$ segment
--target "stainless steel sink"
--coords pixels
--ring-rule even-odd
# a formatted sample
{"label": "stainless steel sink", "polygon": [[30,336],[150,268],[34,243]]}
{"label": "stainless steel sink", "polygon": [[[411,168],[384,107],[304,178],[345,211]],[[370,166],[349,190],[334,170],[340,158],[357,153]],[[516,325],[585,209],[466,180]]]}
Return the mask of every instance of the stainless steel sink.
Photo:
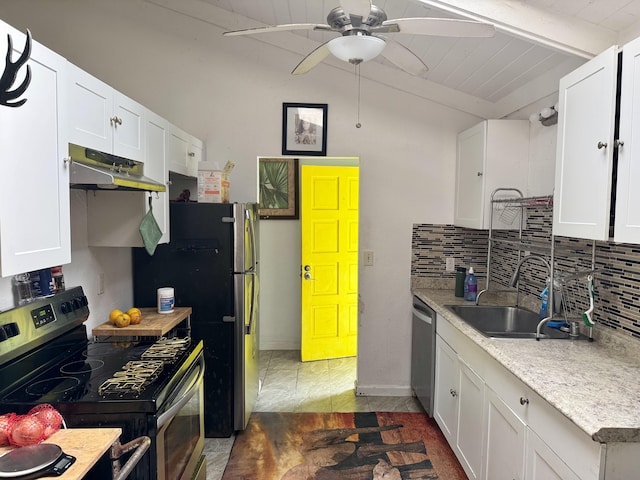
{"label": "stainless steel sink", "polygon": [[[487,337],[504,338],[513,338],[536,339],[536,329],[540,319],[539,314],[523,308],[508,306],[447,305],[446,307],[472,327]],[[569,334],[554,328],[542,326],[540,338],[569,339]]]}

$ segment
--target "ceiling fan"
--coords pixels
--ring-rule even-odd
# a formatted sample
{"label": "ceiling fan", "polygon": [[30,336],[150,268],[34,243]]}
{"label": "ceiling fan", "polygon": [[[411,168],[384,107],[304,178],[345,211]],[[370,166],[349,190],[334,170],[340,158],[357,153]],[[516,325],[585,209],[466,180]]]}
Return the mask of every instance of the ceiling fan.
{"label": "ceiling fan", "polygon": [[414,18],[403,18],[388,20],[384,10],[372,4],[370,0],[340,0],[340,6],[333,8],[327,16],[327,24],[286,24],[223,32],[228,36],[299,30],[315,30],[340,33],[341,36],[325,42],[306,56],[294,69],[291,73],[297,75],[307,73],[331,54],[340,59],[356,65],[381,55],[399,68],[417,77],[426,74],[428,68],[421,59],[406,47],[401,44],[375,35],[395,33],[455,37],[492,37],[496,32],[493,24],[467,20],[422,17]]}

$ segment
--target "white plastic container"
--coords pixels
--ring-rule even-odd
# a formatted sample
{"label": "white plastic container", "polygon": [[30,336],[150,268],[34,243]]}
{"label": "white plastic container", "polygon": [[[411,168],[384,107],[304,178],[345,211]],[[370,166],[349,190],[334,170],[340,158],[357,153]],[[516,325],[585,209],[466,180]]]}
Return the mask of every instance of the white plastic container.
{"label": "white plastic container", "polygon": [[175,299],[173,287],[162,287],[157,290],[157,305],[159,314],[163,314],[172,313],[174,310]]}

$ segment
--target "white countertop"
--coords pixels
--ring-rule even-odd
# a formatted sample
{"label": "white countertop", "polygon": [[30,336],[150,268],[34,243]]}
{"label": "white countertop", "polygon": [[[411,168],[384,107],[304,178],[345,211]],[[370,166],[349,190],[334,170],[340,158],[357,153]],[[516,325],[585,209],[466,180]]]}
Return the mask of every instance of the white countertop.
{"label": "white countertop", "polygon": [[640,442],[640,363],[637,358],[626,356],[599,343],[582,340],[570,340],[500,339],[485,337],[447,309],[443,305],[470,303],[454,296],[454,290],[414,289],[413,293],[434,309],[440,317],[445,319],[462,332],[532,389],[588,434],[593,440],[604,443],[615,442]]}

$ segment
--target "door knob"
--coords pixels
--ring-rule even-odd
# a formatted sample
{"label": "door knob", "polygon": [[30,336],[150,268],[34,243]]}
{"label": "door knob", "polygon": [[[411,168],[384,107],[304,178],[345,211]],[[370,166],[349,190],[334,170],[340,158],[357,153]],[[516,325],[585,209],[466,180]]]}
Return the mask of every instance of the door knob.
{"label": "door knob", "polygon": [[303,276],[305,280],[311,280],[312,278],[311,274],[309,272],[305,272]]}
{"label": "door knob", "polygon": [[305,265],[303,268],[305,272],[307,272],[311,270],[311,269],[310,265]]}

